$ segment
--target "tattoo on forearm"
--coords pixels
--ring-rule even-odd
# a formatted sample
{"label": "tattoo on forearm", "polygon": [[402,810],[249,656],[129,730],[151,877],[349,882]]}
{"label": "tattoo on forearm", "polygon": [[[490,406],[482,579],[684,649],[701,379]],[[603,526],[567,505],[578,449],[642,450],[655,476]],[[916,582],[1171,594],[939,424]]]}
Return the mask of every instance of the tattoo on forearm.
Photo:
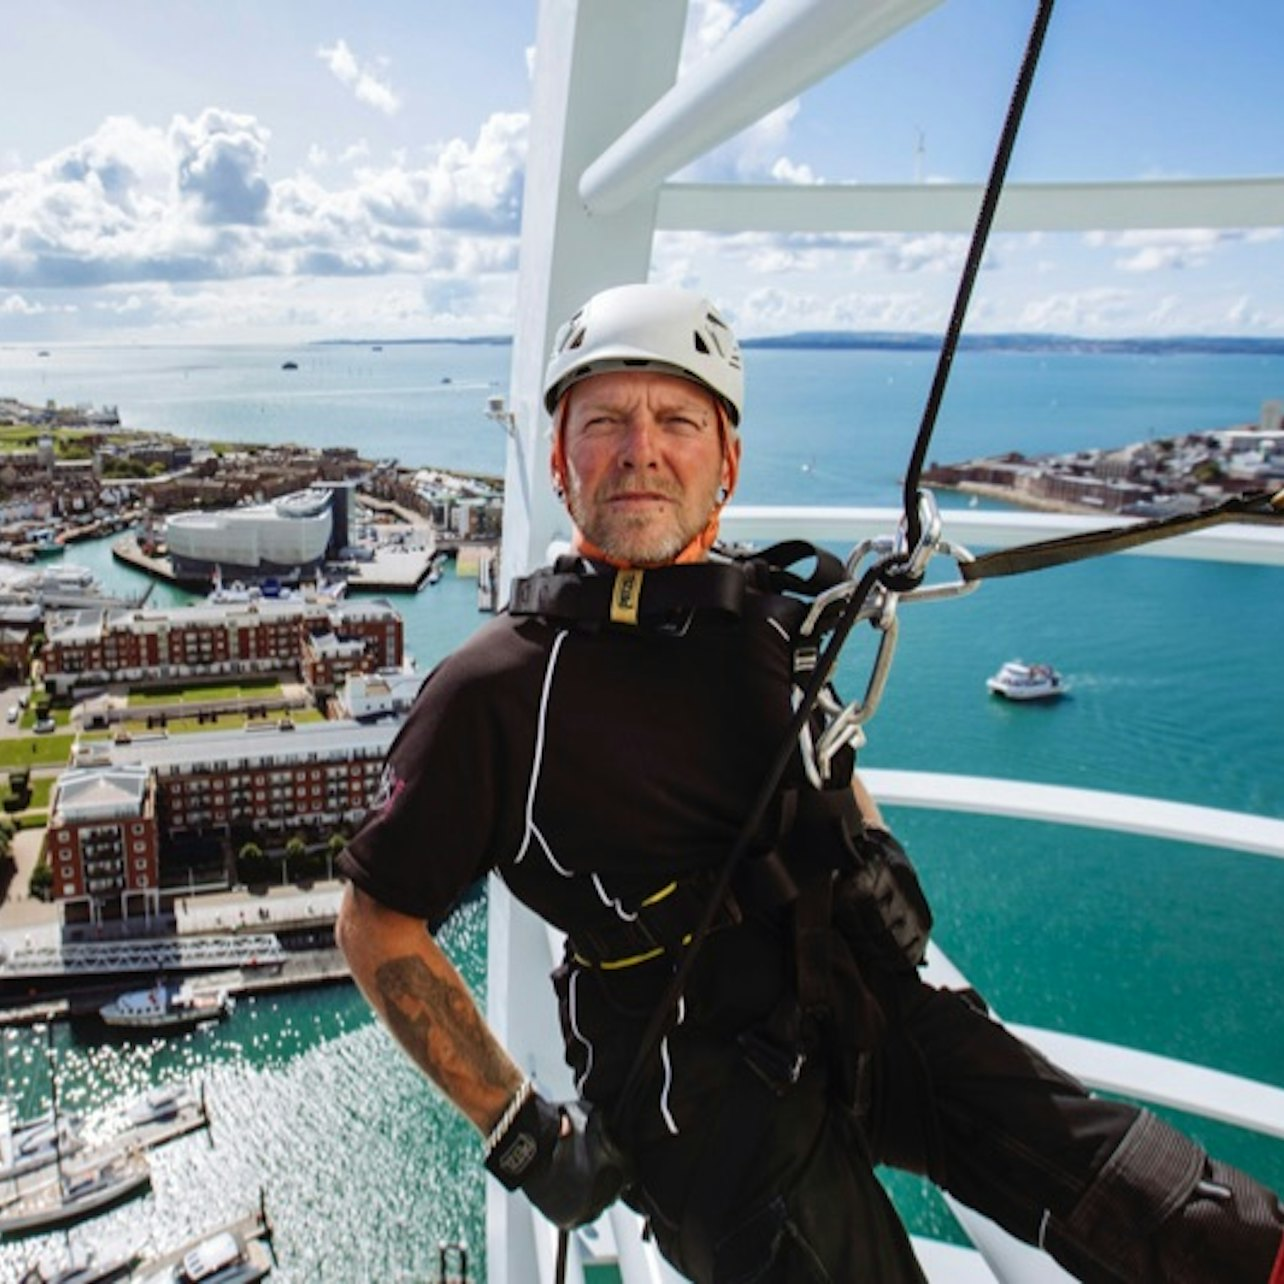
{"label": "tattoo on forearm", "polygon": [[467,990],[449,977],[435,975],[419,956],[409,955],[380,964],[374,976],[392,1033],[433,1081],[455,1101],[480,1087],[508,1088],[513,1067],[484,1024]]}

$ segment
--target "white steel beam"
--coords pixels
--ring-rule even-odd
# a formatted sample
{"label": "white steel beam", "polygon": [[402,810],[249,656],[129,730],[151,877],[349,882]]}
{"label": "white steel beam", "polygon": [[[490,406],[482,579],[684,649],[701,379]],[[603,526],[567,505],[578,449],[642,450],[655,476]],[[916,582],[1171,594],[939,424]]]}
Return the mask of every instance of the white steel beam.
{"label": "white steel beam", "polygon": [[1008,1029],[1097,1090],[1121,1094],[1284,1139],[1284,1089],[1187,1062],[1051,1030],[1008,1023]]}
{"label": "white steel beam", "polygon": [[[669,184],[661,188],[656,220],[658,229],[720,232],[871,233],[971,232],[975,223],[984,188],[971,184],[860,185],[850,184]],[[1248,177],[1244,178],[1067,183],[1015,183],[1005,186],[995,217],[996,232],[1114,230],[1140,228],[1235,228],[1284,226],[1284,177]]]}
{"label": "white steel beam", "polygon": [[1284,820],[1194,805],[1100,791],[962,775],[869,768],[861,774],[880,803],[1082,826],[1205,845],[1284,860]]}
{"label": "white steel beam", "polygon": [[525,173],[518,292],[509,404],[494,413],[509,431],[499,601],[505,601],[511,578],[544,561],[549,541],[566,531],[565,518],[552,493],[548,472],[547,418],[541,403],[542,376],[555,330],[589,295],[606,286],[647,279],[650,263],[656,193],[614,216],[590,218],[579,201],[576,186],[586,164],[674,82],[688,0],[541,0],[532,99],[532,127]]}
{"label": "white steel beam", "polygon": [[[739,541],[775,541],[798,538],[815,542],[850,543],[896,533],[901,511],[892,508],[824,506],[804,507],[740,505],[733,502],[721,515],[722,537]],[[974,551],[983,548],[1009,548],[1022,543],[1063,537],[1126,525],[1139,519],[1021,511],[942,509],[941,514],[945,537]],[[1170,557],[1236,563],[1284,566],[1284,521],[1273,525],[1229,523],[1126,550],[1127,555]]]}
{"label": "white steel beam", "polygon": [[767,0],[586,168],[578,192],[586,208],[596,216],[620,211],[683,167],[930,10],[942,0]]}

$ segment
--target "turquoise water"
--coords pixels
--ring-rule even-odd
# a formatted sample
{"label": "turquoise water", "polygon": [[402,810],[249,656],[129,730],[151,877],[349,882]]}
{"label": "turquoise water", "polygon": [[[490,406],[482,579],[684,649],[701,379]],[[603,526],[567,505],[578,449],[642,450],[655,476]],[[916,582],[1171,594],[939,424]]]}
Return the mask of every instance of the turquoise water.
{"label": "turquoise water", "polygon": [[[966,600],[904,607],[897,663],[862,759],[865,764],[1055,781],[1284,817],[1284,770],[1273,717],[1283,695],[1284,577],[1276,570],[1121,557],[988,584]],[[431,1279],[438,1240],[463,1237],[480,1250],[482,1187],[473,1138],[392,1047],[349,987],[244,1002],[224,1025],[167,1042],[128,1044],[65,1028],[56,1037],[63,1096],[84,1109],[176,1074],[200,1074],[209,1088],[213,1140],[185,1138],[157,1156],[155,1195],[72,1232],[73,1239],[119,1236],[159,1249],[256,1203],[261,1185],[278,1229],[279,1279],[301,1283]],[[903,809],[893,817],[932,891],[941,944],[1001,1012],[1014,1020],[1103,1036],[1284,1085],[1284,1016],[1278,998],[1284,862],[1089,831]],[[359,446],[365,454],[500,472],[504,435],[481,414],[486,395],[507,382],[507,348],[431,347],[366,349],[57,349],[45,360],[28,350],[0,349],[0,396],[118,404],[126,424],[204,436]],[[1130,357],[963,354],[938,430],[938,459],[1013,448],[1032,453],[1108,444],[1253,420],[1263,399],[1284,394],[1284,360],[1234,357]],[[752,407],[741,497],[750,502],[893,503],[933,362],[921,354],[753,352],[748,356]],[[426,667],[478,624],[473,583],[450,579],[405,599],[408,646]],[[1011,655],[1056,662],[1074,689],[1057,707],[1011,707],[985,695],[984,677]],[[1284,1188],[1284,1148],[1226,1127],[1184,1120],[1220,1153]],[[9,1036],[13,1078],[30,1110],[49,1100],[42,1044]],[[484,922],[477,906],[450,926],[449,946],[480,993]],[[892,1185],[917,1228],[945,1226],[943,1208],[911,1181]],[[100,542],[67,554],[118,586],[137,583]],[[858,637],[845,657],[839,684],[853,693],[863,685],[868,646]],[[0,1249],[0,1280],[17,1278],[37,1242]]]}

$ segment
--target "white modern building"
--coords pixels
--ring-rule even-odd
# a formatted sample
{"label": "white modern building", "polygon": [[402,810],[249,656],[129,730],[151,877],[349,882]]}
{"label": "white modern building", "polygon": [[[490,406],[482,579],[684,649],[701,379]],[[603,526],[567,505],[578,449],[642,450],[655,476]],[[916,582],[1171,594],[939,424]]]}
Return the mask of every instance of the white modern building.
{"label": "white modern building", "polygon": [[176,577],[208,580],[216,566],[224,580],[290,577],[316,570],[324,560],[331,538],[333,519],[331,490],[322,488],[311,488],[265,503],[209,513],[195,511],[176,514],[165,521],[164,536]]}

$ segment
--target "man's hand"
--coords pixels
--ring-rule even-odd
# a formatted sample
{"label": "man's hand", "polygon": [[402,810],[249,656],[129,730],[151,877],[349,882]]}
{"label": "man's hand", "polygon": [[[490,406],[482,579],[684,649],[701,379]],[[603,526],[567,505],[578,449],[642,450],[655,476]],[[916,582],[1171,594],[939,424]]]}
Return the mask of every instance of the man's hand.
{"label": "man's hand", "polygon": [[549,1220],[563,1229],[572,1229],[595,1220],[617,1197],[628,1179],[624,1157],[607,1134],[601,1111],[582,1103],[550,1104],[532,1090],[527,1093],[515,1113],[506,1112],[487,1142],[486,1168],[510,1190],[520,1189]]}

